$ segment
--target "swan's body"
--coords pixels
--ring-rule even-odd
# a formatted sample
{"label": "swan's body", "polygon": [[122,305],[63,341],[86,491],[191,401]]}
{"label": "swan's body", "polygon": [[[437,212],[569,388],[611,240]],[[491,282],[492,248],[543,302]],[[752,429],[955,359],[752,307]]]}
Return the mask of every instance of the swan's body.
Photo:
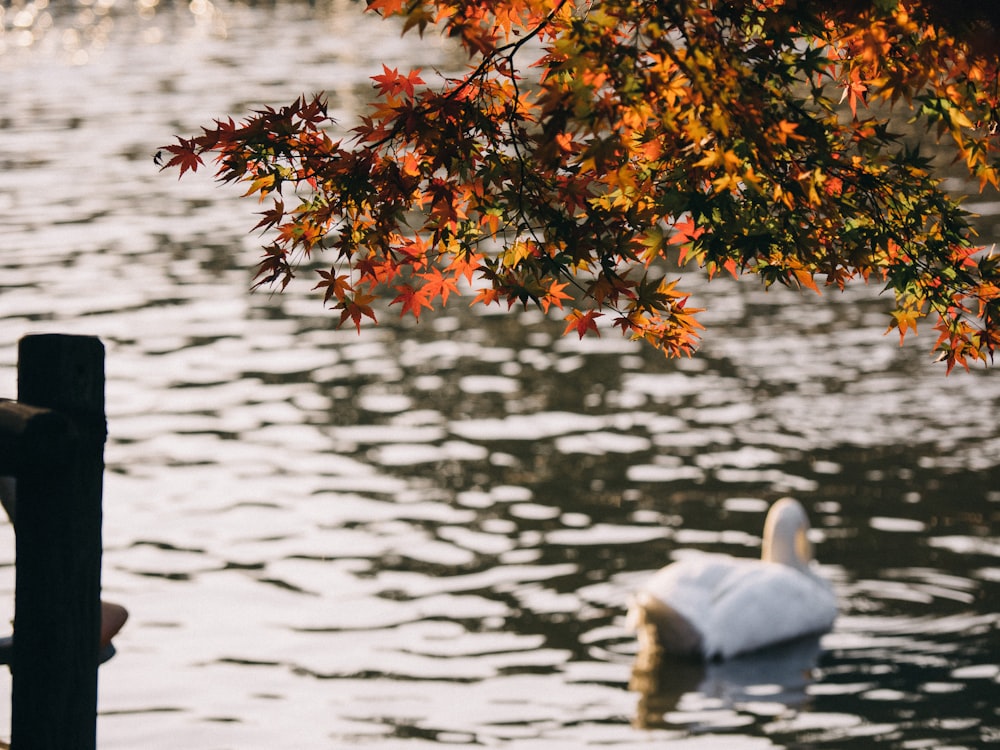
{"label": "swan's body", "polygon": [[831,628],[837,613],[836,599],[831,587],[811,569],[812,553],[807,534],[809,526],[805,511],[796,500],[785,498],[772,505],[765,522],[761,560],[737,558],[719,554],[701,554],[682,559],[658,571],[637,594],[632,604],[629,619],[639,630],[654,628],[658,644],[669,653],[709,659],[727,658],[807,635],[826,632]]}

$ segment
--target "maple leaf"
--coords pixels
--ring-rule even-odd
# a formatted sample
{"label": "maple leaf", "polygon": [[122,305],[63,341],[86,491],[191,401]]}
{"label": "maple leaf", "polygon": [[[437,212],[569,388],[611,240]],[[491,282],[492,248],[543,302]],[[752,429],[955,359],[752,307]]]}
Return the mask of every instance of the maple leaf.
{"label": "maple leaf", "polygon": [[401,317],[408,312],[412,314],[414,318],[419,319],[422,306],[433,310],[433,306],[422,289],[418,290],[408,284],[396,286],[396,289],[399,293],[390,304],[402,303],[402,308],[400,314]]}
{"label": "maple leaf", "polygon": [[421,163],[414,153],[408,152],[403,156],[403,160],[401,164],[401,170],[404,174],[415,177],[421,174]]}
{"label": "maple leaf", "polygon": [[587,296],[594,300],[598,305],[602,305],[606,302],[612,306],[616,305],[621,295],[631,298],[634,297],[631,290],[633,284],[627,278],[628,272],[620,276],[616,275],[609,276],[604,270],[587,288],[585,292]]}
{"label": "maple leaf", "polygon": [[798,261],[791,258],[788,262],[790,272],[796,283],[801,287],[810,289],[820,295],[820,290],[816,284],[812,271],[806,268]]}
{"label": "maple leaf", "polygon": [[688,255],[694,249],[694,242],[706,232],[705,228],[697,225],[693,217],[688,216],[683,219],[679,220],[674,223],[674,232],[668,242],[675,245],[681,245],[681,248],[678,259],[678,265],[682,265],[686,262]]}
{"label": "maple leaf", "polygon": [[359,334],[360,332],[362,318],[366,317],[370,318],[374,323],[378,321],[370,305],[377,297],[372,294],[357,294],[352,298],[345,298],[333,308],[342,310],[338,326],[339,327],[349,318],[353,321]]}
{"label": "maple leaf", "polygon": [[783,119],[778,124],[773,136],[780,144],[786,144],[791,140],[803,140],[803,136],[796,133],[800,124]]}
{"label": "maple leaf", "polygon": [[259,213],[263,218],[255,225],[251,231],[258,229],[267,230],[278,224],[285,217],[285,212],[284,203],[279,199],[275,199],[274,206],[270,209]]}
{"label": "maple leaf", "polygon": [[538,302],[543,312],[548,312],[552,305],[562,310],[562,301],[572,299],[570,295],[562,291],[568,286],[568,282],[560,283],[553,281],[548,287],[544,295],[540,295]]}
{"label": "maple leaf", "polygon": [[386,17],[400,13],[406,3],[406,0],[370,0],[367,4],[366,11],[379,13]]}
{"label": "maple leaf", "polygon": [[470,306],[478,304],[488,305],[496,303],[498,304],[503,294],[503,290],[495,288],[488,287],[478,291],[477,295],[470,304]]}
{"label": "maple leaf", "polygon": [[483,256],[475,252],[457,253],[445,270],[454,272],[455,278],[463,276],[469,284],[473,281],[473,274],[480,270],[483,258]]}
{"label": "maple leaf", "polygon": [[362,279],[368,282],[373,288],[380,284],[388,282],[396,276],[399,271],[399,264],[394,261],[390,258],[385,258],[378,260],[371,258],[355,260],[354,266],[359,273]]}
{"label": "maple leaf", "polygon": [[194,139],[184,139],[178,136],[178,144],[164,146],[162,149],[174,155],[161,168],[161,170],[179,166],[178,180],[188,171],[194,172],[204,163],[201,157],[197,152],[197,146]]}
{"label": "maple leaf", "polygon": [[861,79],[861,73],[858,68],[854,68],[851,72],[851,80],[841,84],[844,90],[841,101],[847,100],[852,113],[852,116],[856,118],[857,105],[859,101],[863,104],[867,103],[865,98],[868,88]]}
{"label": "maple leaf", "polygon": [[383,74],[370,77],[376,84],[380,95],[394,97],[401,93],[405,93],[409,98],[413,98],[415,91],[415,86],[426,83],[419,76],[419,69],[412,70],[405,76],[401,76],[397,68],[390,69],[383,63]]}
{"label": "maple leaf", "polygon": [[447,304],[449,296],[452,294],[458,295],[457,276],[461,274],[459,272],[453,277],[445,276],[439,269],[435,268],[430,272],[419,275],[425,282],[422,289],[428,301],[428,307],[431,306],[430,302],[440,297],[442,305]]}
{"label": "maple leaf", "polygon": [[355,291],[348,276],[343,274],[337,275],[335,269],[331,269],[331,271],[317,270],[318,275],[321,277],[321,281],[316,284],[313,289],[318,289],[325,288],[324,297],[324,303],[335,297],[340,301],[344,301],[347,297],[349,293]]}
{"label": "maple leaf", "polygon": [[894,329],[898,329],[900,337],[900,346],[903,345],[905,336],[908,330],[912,328],[914,335],[917,335],[917,320],[922,316],[917,310],[911,309],[905,310],[895,310],[891,312],[892,320],[886,333]]}
{"label": "maple leaf", "polygon": [[280,280],[282,289],[284,289],[294,276],[294,272],[288,261],[287,251],[279,244],[275,243],[263,249],[264,255],[257,264],[257,270],[254,277],[255,281],[252,287],[254,289],[264,285],[276,283]]}
{"label": "maple leaf", "polygon": [[621,329],[623,335],[628,334],[633,334],[633,339],[638,331],[640,334],[643,329],[643,318],[631,312],[629,315],[623,315],[616,317],[612,325]]}
{"label": "maple leaf", "polygon": [[599,336],[601,335],[596,323],[596,319],[604,314],[593,309],[583,313],[578,310],[573,310],[566,316],[567,324],[563,335],[572,331],[576,331],[581,340],[590,330]]}
{"label": "maple leaf", "polygon": [[418,33],[422,36],[427,25],[435,21],[435,15],[423,6],[421,2],[411,6],[406,13],[407,17],[403,27],[404,34],[415,26],[418,28]]}
{"label": "maple leaf", "polygon": [[[951,367],[985,359],[1000,343],[997,264],[977,260],[968,217],[917,143],[925,131],[950,141],[970,178],[984,186],[1000,182],[1000,110],[995,89],[1000,61],[934,17],[929,3],[868,2],[863,13],[845,9],[858,3],[789,3],[782,0],[598,3],[586,7],[548,0],[491,0],[487,3],[454,3],[449,0],[369,0],[368,11],[404,17],[403,31],[435,25],[476,61],[464,72],[429,89],[417,70],[383,67],[372,79],[375,97],[346,147],[328,137],[330,119],[322,96],[258,110],[241,122],[219,119],[201,135],[163,147],[159,161],[185,175],[213,155],[220,182],[247,181],[249,193],[275,200],[254,227],[273,235],[254,283],[289,283],[292,259],[329,249],[342,273],[322,272],[316,288],[359,329],[376,295],[388,297],[413,316],[456,295],[461,279],[486,281],[472,304],[534,303],[549,313],[571,299],[565,288],[572,282],[600,309],[615,309],[614,327],[673,356],[693,352],[699,327],[685,296],[671,285],[639,277],[676,245],[680,264],[695,262],[712,281],[721,270],[820,291],[813,274],[842,289],[850,279],[879,279],[896,292],[900,311],[892,320],[903,338],[925,311],[911,300],[923,301],[945,321],[936,348]],[[892,127],[899,115],[910,115],[914,125],[904,144]],[[566,323],[586,333],[597,317],[580,312]],[[858,105],[889,103],[904,113],[873,105],[859,122]],[[279,197],[294,193],[300,203],[287,213]],[[843,117],[830,90],[837,87],[850,118]]]}

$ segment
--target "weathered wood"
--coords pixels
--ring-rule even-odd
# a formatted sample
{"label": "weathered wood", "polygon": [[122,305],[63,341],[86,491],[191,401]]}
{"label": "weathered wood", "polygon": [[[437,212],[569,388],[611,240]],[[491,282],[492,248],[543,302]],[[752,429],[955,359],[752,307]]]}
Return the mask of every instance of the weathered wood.
{"label": "weathered wood", "polygon": [[32,418],[41,412],[47,410],[7,399],[0,399],[0,432],[14,435],[18,435],[24,432]]}
{"label": "weathered wood", "polygon": [[77,413],[85,418],[98,420],[104,430],[105,399],[104,346],[97,337],[47,334],[26,336],[19,341],[18,380],[18,401],[25,404],[54,409],[72,415]]}
{"label": "weathered wood", "polygon": [[[32,406],[39,410],[28,418],[20,434],[21,450],[17,452],[16,582],[13,661],[11,746],[19,750],[92,750],[96,747],[97,678],[100,616],[101,506],[105,428],[104,401],[104,349],[98,338],[47,335],[26,337],[20,341],[18,375],[19,412],[5,407],[1,420],[18,427],[18,413],[27,417]],[[56,440],[46,449],[42,433]],[[67,429],[56,435],[60,418]]]}
{"label": "weathered wood", "polygon": [[70,444],[74,439],[75,432],[68,418],[58,412],[0,398],[0,476],[16,475],[31,457],[42,454],[64,455],[73,449]]}

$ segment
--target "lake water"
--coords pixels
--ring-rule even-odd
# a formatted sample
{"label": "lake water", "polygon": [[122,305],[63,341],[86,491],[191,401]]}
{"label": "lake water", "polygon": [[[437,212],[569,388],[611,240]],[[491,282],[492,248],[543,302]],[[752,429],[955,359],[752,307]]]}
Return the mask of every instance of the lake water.
{"label": "lake water", "polygon": [[[178,181],[151,164],[155,148],[216,118],[325,88],[337,117],[349,126],[381,65],[453,69],[461,62],[431,39],[400,38],[394,26],[362,17],[356,2],[318,9],[211,5],[155,11],[155,1],[116,8],[101,0],[51,10],[38,1],[4,10],[0,48],[0,396],[15,396],[16,340],[34,331],[98,335],[107,345],[109,437],[106,458],[104,589],[133,613],[100,677],[99,745],[106,749],[418,748],[442,745],[517,748],[978,748],[1000,744],[1000,426],[1000,383],[995,372],[953,373],[929,362],[930,326],[902,349],[886,331],[888,303],[868,288],[823,296],[761,291],[754,282],[688,280],[709,331],[696,359],[675,362],[611,335],[581,342],[560,336],[563,325],[532,312],[498,315],[455,309],[405,326],[389,311],[378,328],[337,331],[304,279],[283,295],[247,292],[258,238],[246,234],[255,207],[201,175]],[[756,556],[766,503],[786,493],[800,497],[811,513],[820,568],[835,584],[843,614],[822,641],[705,669],[670,664],[646,693],[629,688],[637,644],[623,626],[626,597],[650,572],[690,548]],[[13,532],[0,524],[0,623],[13,613]],[[984,241],[996,239],[995,206],[980,204]],[[0,737],[9,723],[9,701],[0,701]]]}

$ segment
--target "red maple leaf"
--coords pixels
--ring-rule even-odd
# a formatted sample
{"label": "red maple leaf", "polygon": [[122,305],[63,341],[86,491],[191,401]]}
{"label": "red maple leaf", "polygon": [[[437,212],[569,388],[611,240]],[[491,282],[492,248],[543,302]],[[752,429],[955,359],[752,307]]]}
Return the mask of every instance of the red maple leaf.
{"label": "red maple leaf", "polygon": [[390,69],[383,63],[383,74],[370,77],[376,84],[380,95],[392,97],[404,92],[408,97],[413,98],[415,91],[415,86],[426,83],[419,76],[419,69],[412,70],[406,76],[400,75],[397,68]]}
{"label": "red maple leaf", "polygon": [[400,12],[404,6],[404,0],[370,0],[366,9],[369,11],[380,12],[385,17],[396,14]]}
{"label": "red maple leaf", "polygon": [[204,164],[203,160],[196,150],[197,146],[194,139],[185,139],[177,137],[178,145],[169,145],[162,148],[174,156],[162,166],[161,170],[176,166],[180,167],[178,179],[187,171],[195,172],[199,166]]}
{"label": "red maple leaf", "polygon": [[324,299],[324,303],[335,297],[341,301],[345,300],[349,292],[354,291],[349,278],[347,275],[336,275],[334,268],[329,271],[317,270],[322,280],[315,285],[313,289],[325,288]]}
{"label": "red maple leaf", "polygon": [[601,336],[596,324],[596,319],[604,314],[591,309],[584,314],[577,310],[572,310],[566,318],[568,322],[563,334],[565,334],[575,330],[581,340],[587,332],[592,330],[599,336]]}

